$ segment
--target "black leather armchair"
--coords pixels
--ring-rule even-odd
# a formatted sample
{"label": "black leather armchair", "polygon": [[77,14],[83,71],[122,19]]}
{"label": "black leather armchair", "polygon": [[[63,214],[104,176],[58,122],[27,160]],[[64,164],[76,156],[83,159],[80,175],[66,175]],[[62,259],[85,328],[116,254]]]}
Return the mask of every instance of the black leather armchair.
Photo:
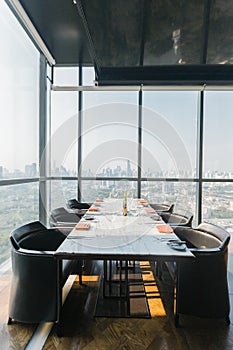
{"label": "black leather armchair", "polygon": [[60,263],[55,259],[53,254],[66,237],[63,233],[54,229],[47,229],[39,222],[34,222],[25,225],[13,231],[10,237],[12,248],[12,277],[9,310],[9,318],[8,323],[11,323],[12,319],[21,322],[31,323],[48,322],[57,322],[59,319],[59,314],[61,306],[62,288],[70,274],[79,274],[81,279],[81,262],[73,260],[64,260]]}
{"label": "black leather armchair", "polygon": [[181,239],[186,241],[190,249],[196,257],[195,262],[191,263],[179,263],[178,267],[177,296],[177,307],[176,324],[178,324],[179,314],[185,314],[202,317],[211,318],[225,318],[228,324],[230,323],[229,314],[229,297],[227,275],[228,245],[230,238],[230,234],[222,228],[212,224],[206,223],[202,223],[196,229],[178,227],[175,230],[176,235]]}
{"label": "black leather armchair", "polygon": [[53,209],[50,215],[50,217],[49,222],[51,227],[57,227],[55,228],[65,229],[62,231],[67,232],[65,231],[70,232],[70,228],[71,229],[80,221],[81,215],[74,213],[69,212],[63,207],[58,207],[60,208]]}

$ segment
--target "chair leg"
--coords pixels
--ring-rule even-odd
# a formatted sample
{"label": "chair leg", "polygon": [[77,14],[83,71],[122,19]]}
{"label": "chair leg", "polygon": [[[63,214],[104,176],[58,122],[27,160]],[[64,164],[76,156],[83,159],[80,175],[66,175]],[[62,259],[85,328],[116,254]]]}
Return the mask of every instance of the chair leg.
{"label": "chair leg", "polygon": [[82,277],[82,273],[79,273],[79,284],[82,285],[83,284]]}
{"label": "chair leg", "polygon": [[156,277],[159,277],[157,278],[162,279],[162,273],[163,263],[159,261],[156,262],[155,273]]}
{"label": "chair leg", "polygon": [[9,317],[8,320],[7,324],[9,325],[12,324],[12,318]]}
{"label": "chair leg", "polygon": [[61,338],[63,336],[62,332],[62,328],[60,322],[59,322],[55,324],[55,328],[54,329],[56,334],[58,338]]}
{"label": "chair leg", "polygon": [[179,327],[179,315],[177,314],[175,314],[175,326],[176,328]]}

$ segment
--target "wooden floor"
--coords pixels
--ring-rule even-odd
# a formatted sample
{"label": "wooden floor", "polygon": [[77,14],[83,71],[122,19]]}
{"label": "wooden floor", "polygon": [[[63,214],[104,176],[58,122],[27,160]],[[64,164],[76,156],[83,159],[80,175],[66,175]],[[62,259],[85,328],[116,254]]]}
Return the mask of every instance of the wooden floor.
{"label": "wooden floor", "polygon": [[[233,350],[233,324],[227,327],[223,320],[206,320],[185,316],[181,316],[181,325],[178,329],[174,327],[172,285],[167,274],[163,282],[155,281],[154,276],[148,263],[142,264],[143,278],[147,283],[146,291],[152,319],[132,318],[113,318],[93,317],[98,287],[100,264],[94,264],[88,275],[84,276],[84,285],[80,287],[77,278],[72,288],[63,307],[61,325],[62,338],[57,336],[55,326],[42,349],[49,350],[72,349],[83,350],[116,350],[120,349],[129,350],[133,349],[144,350],[171,350],[220,350]],[[30,325],[14,324],[7,326],[10,273],[0,276],[0,349],[24,349],[36,327]],[[233,306],[233,275],[230,269],[229,275],[230,297]],[[233,323],[233,312],[230,319]]]}
{"label": "wooden floor", "polygon": [[25,346],[28,342],[32,336],[37,326],[38,325],[28,325],[16,323],[10,326],[7,325],[9,300],[10,286],[11,272],[9,271],[4,274],[0,276],[0,349],[5,350],[9,349],[14,350],[24,349]]}

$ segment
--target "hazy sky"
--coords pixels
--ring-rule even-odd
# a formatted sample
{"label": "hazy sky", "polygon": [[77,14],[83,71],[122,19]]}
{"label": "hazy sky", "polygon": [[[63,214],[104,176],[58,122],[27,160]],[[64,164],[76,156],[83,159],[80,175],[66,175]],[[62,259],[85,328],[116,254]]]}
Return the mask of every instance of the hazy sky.
{"label": "hazy sky", "polygon": [[[18,168],[23,170],[25,165],[38,161],[38,134],[39,54],[10,11],[4,1],[0,1],[0,72],[1,76],[0,97],[1,122],[0,137],[1,141],[0,164],[11,170]],[[161,169],[167,170],[178,167],[185,167],[187,156],[191,162],[189,168],[194,169],[195,163],[199,92],[160,92],[145,92],[143,96],[143,165],[145,171],[149,168],[153,170]],[[137,161],[137,150],[138,92],[84,92],[83,151],[84,169],[92,166],[95,170],[124,158],[129,158],[135,165]],[[233,171],[233,153],[232,128],[233,92],[209,92],[205,94],[204,157],[204,170]],[[52,114],[53,160],[57,165],[62,164],[73,171],[77,169],[77,153],[75,136],[70,143],[66,141],[67,148],[61,158],[59,154],[61,144],[64,139],[58,138],[54,133],[65,125],[66,121],[77,115],[77,92],[52,92],[52,103],[51,108]],[[55,74],[55,84],[62,85],[76,85],[78,81],[77,68],[58,69]],[[94,78],[93,69],[85,69],[83,81],[85,85],[92,85]],[[72,132],[77,129],[77,122],[74,122]],[[69,133],[65,137],[69,139]],[[106,153],[105,158],[102,153]]]}
{"label": "hazy sky", "polygon": [[11,170],[18,168],[23,169],[25,164],[29,164],[38,160],[38,131],[39,73],[39,54],[29,39],[8,8],[4,1],[0,1],[0,74],[1,78],[0,93],[0,111],[1,119],[0,138],[1,142],[0,155],[0,164]]}

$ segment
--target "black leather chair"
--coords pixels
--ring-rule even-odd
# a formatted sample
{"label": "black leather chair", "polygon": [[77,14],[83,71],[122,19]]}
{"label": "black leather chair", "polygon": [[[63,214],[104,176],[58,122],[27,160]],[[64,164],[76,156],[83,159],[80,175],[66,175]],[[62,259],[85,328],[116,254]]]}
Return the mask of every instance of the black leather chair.
{"label": "black leather chair", "polygon": [[150,205],[154,210],[155,208],[156,212],[161,213],[165,212],[172,213],[174,209],[174,204],[164,204],[166,203],[162,204],[150,203]]}
{"label": "black leather chair", "polygon": [[[80,221],[81,215],[74,213],[68,212],[64,207],[60,207],[51,211],[49,222],[51,227],[54,227],[62,229],[71,229]],[[70,232],[70,230],[67,231]]]}
{"label": "black leather chair", "polygon": [[90,204],[82,202],[80,202],[75,199],[71,199],[67,201],[67,205],[69,209],[76,209],[80,210],[84,209],[88,209],[90,208]]}
{"label": "black leather chair", "polygon": [[178,267],[177,296],[177,307],[176,324],[178,324],[179,314],[185,314],[208,318],[225,318],[228,324],[230,323],[229,314],[229,297],[227,275],[228,245],[230,238],[230,234],[222,228],[212,224],[206,223],[202,223],[196,229],[181,227],[177,227],[175,230],[176,235],[181,239],[186,241],[189,248],[192,251],[196,258],[194,262],[186,263],[179,263]]}
{"label": "black leather chair", "polygon": [[191,227],[192,225],[193,215],[184,215],[177,213],[162,212],[160,215],[165,223],[167,223],[171,226],[186,226]]}
{"label": "black leather chair", "polygon": [[81,279],[82,270],[80,261],[74,260],[62,260],[61,265],[54,257],[54,252],[64,240],[66,236],[58,230],[52,229],[45,229],[47,228],[37,221],[25,225],[13,231],[10,237],[12,247],[11,251],[12,261],[12,277],[9,310],[9,316],[8,325],[13,320],[26,323],[55,322],[59,321],[59,313],[61,308],[62,288],[70,274],[79,274]]}

